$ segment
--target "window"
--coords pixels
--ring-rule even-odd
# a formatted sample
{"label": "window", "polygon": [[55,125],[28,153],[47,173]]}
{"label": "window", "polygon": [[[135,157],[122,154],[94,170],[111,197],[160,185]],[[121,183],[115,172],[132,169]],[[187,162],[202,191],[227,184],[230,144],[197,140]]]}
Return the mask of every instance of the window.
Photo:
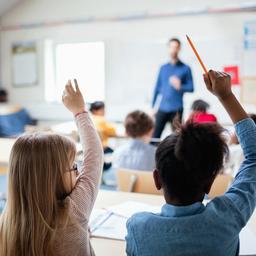
{"label": "window", "polygon": [[[56,55],[55,77],[55,81],[51,81],[47,82],[50,79],[46,77],[46,100],[49,101],[60,101],[63,91],[65,85],[69,79],[73,80],[75,78],[77,79],[81,90],[84,95],[87,102],[92,102],[96,100],[104,100],[105,96],[105,61],[104,42],[90,42],[88,43],[57,44],[56,49]],[[46,61],[46,73],[49,74],[50,69],[49,64],[47,69],[47,62]],[[46,48],[46,56],[47,54],[47,46]]]}

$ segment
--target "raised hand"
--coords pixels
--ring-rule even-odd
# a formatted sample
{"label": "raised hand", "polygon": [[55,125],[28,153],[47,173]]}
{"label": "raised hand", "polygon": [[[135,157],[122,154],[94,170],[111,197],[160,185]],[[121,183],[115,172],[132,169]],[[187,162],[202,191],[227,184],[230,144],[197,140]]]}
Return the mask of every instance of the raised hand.
{"label": "raised hand", "polygon": [[236,123],[241,120],[247,118],[248,116],[243,108],[232,92],[231,87],[231,80],[230,76],[226,73],[222,72],[218,72],[211,70],[207,73],[209,74],[204,74],[204,79],[207,89],[213,94],[218,97],[218,98],[228,113],[233,122]]}
{"label": "raised hand", "polygon": [[219,72],[211,70],[210,70],[207,75],[205,73],[204,75],[204,79],[206,86],[209,91],[220,99],[223,100],[227,98],[232,95],[231,84],[231,79],[230,75],[224,72]]}
{"label": "raised hand", "polygon": [[85,109],[85,104],[84,99],[79,88],[76,78],[75,80],[74,78],[75,90],[72,85],[71,80],[69,80],[65,87],[65,88],[64,92],[63,90],[62,101],[66,108],[70,111],[75,115],[84,111]]}

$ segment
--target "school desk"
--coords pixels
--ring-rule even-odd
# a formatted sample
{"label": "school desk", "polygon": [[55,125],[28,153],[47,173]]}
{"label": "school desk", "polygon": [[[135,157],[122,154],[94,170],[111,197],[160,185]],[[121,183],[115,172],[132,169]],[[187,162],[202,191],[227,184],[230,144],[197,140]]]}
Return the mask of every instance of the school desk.
{"label": "school desk", "polygon": [[[126,201],[132,201],[144,203],[153,205],[160,206],[164,204],[164,200],[162,196],[156,195],[150,195],[134,193],[120,192],[112,191],[100,190],[95,204],[95,208],[107,208],[107,207],[122,203]],[[126,256],[125,249],[125,241],[121,241],[108,239],[98,238],[92,238],[91,241],[93,247],[97,256],[104,256],[108,255],[115,256]],[[248,224],[250,229],[256,234],[256,211],[251,218]]]}

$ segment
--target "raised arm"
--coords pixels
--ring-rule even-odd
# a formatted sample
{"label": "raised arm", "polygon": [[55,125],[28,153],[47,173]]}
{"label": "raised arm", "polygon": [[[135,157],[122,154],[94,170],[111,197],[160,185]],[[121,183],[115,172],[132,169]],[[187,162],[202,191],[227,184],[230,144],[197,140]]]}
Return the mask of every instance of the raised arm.
{"label": "raised arm", "polygon": [[248,116],[240,104],[231,91],[231,87],[230,76],[225,73],[210,71],[207,76],[204,77],[208,90],[218,97],[220,101],[227,111],[235,125],[237,135],[242,147],[245,158],[235,179],[232,185],[225,196],[228,200],[225,202],[229,205],[230,211],[230,219],[234,218],[234,225],[239,231],[246,223],[254,211],[256,204],[256,127],[254,123]]}
{"label": "raised arm", "polygon": [[91,212],[98,192],[100,179],[101,174],[103,165],[103,151],[101,143],[97,132],[88,114],[85,110],[85,105],[83,97],[75,79],[75,83],[76,91],[72,86],[70,81],[66,86],[63,97],[63,102],[66,107],[74,114],[80,137],[80,139],[83,149],[83,162],[80,175],[78,179],[75,187],[70,195],[70,199],[72,200],[75,205],[75,211],[78,215],[83,216],[89,217]]}

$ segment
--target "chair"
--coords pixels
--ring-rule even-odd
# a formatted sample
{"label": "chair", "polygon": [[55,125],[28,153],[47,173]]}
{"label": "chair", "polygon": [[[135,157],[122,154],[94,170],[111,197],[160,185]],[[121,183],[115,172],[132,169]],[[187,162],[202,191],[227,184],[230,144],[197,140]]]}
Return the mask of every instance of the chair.
{"label": "chair", "polygon": [[219,174],[215,179],[212,186],[210,191],[208,195],[210,199],[214,198],[214,197],[223,195],[228,189],[233,180],[233,177],[231,175],[225,174]]}
{"label": "chair", "polygon": [[117,170],[117,180],[118,188],[120,191],[127,192],[132,192],[150,194],[157,194],[157,195],[161,194],[161,191],[158,191],[155,186],[152,172],[147,171],[143,171],[124,169],[121,169]]}

